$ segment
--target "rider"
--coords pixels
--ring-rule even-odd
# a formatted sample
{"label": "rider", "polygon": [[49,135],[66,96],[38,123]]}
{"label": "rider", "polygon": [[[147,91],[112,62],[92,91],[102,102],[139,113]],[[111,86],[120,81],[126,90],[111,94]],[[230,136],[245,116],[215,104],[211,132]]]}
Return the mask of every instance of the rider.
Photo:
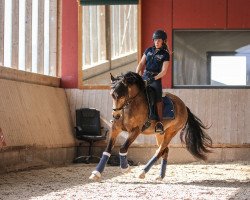
{"label": "rider", "polygon": [[[156,30],[153,34],[152,41],[153,39],[154,45],[151,47],[147,48],[142,57],[136,69],[136,73],[139,73],[146,82],[152,87],[153,87],[156,93],[156,104],[157,108],[158,120],[155,126],[155,132],[163,133],[164,128],[162,122],[163,117],[162,110],[162,86],[161,79],[167,72],[167,71],[169,64],[170,57],[169,50],[167,44],[167,35],[165,31],[163,30]],[[142,75],[143,66],[146,65],[146,66],[144,71]]]}

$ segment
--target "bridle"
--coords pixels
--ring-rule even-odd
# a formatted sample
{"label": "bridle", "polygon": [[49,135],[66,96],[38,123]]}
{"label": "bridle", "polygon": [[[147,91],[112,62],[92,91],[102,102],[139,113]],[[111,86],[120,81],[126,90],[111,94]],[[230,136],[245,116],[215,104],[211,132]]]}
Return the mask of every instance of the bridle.
{"label": "bridle", "polygon": [[[139,95],[139,94],[145,90],[145,87],[144,90],[139,90],[137,94],[133,97],[128,97],[128,92],[125,97],[125,101],[123,105],[121,107],[117,108],[112,108],[113,111],[120,111],[126,109]],[[124,79],[128,79],[136,76],[133,75],[129,77],[124,78],[126,77],[124,77],[118,81],[121,81],[124,86],[128,87],[128,86],[124,81]],[[117,101],[119,98],[116,98]]]}
{"label": "bridle", "polygon": [[[129,97],[128,87],[126,79],[130,78],[130,77],[122,77],[122,79],[120,78],[114,78],[111,73],[111,88],[114,89],[111,94],[113,98],[114,101],[118,101],[121,97],[125,98],[125,100],[122,106],[114,108],[113,106],[112,110],[115,112],[119,111],[122,113],[117,113],[116,116],[114,112],[113,114],[112,112],[114,120],[111,120],[112,124],[114,121],[115,120],[119,120],[120,118],[120,117],[124,115],[125,111],[123,110],[125,109],[134,102],[136,98],[141,94],[139,93],[145,93],[147,100],[148,102],[149,100],[149,98],[147,93],[146,86],[142,86],[142,83],[138,83],[138,85],[137,85],[139,89],[138,93],[134,96],[133,97]],[[119,95],[116,90],[117,89],[121,86],[116,87],[117,82],[118,83],[122,83],[126,88],[127,90],[125,93],[123,92]],[[149,118],[147,118],[147,119],[144,123],[141,129],[142,132],[146,129],[151,125]],[[137,76],[132,73],[132,77],[133,77],[137,79],[139,75]],[[122,122],[122,123],[125,128],[124,123],[124,118],[123,116]],[[132,85],[135,82],[130,82],[128,83]],[[113,105],[114,107],[114,103],[113,101]],[[125,78],[125,82],[124,79],[124,78]],[[119,90],[122,91],[124,90]]]}
{"label": "bridle", "polygon": [[126,98],[124,103],[121,107],[117,108],[112,108],[113,111],[118,111],[123,110],[133,102],[136,98],[142,91],[139,91],[134,97]]}

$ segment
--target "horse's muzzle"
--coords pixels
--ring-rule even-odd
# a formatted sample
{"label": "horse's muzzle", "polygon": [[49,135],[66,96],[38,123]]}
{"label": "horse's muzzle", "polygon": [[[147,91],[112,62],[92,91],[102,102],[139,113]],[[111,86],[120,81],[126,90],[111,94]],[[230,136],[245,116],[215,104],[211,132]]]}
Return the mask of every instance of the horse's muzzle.
{"label": "horse's muzzle", "polygon": [[113,115],[113,118],[117,120],[122,116],[119,114],[116,115]]}

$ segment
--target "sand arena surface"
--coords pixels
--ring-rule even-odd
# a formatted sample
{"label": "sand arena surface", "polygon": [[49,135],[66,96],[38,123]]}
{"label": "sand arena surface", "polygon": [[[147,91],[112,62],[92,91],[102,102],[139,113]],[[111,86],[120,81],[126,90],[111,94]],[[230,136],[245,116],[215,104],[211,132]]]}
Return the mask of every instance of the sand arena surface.
{"label": "sand arena surface", "polygon": [[213,164],[196,163],[177,165],[172,164],[167,166],[167,175],[163,181],[154,181],[159,173],[160,165],[156,165],[146,174],[146,178],[142,180],[138,178],[139,173],[143,166],[132,167],[132,172],[123,175],[118,167],[113,167],[107,166],[104,171],[102,180],[99,182],[91,182],[88,178],[91,173],[95,168],[95,165],[77,164],[61,167],[15,172],[0,175],[1,179],[0,184],[0,200],[31,199],[42,200],[81,199],[85,200],[92,199],[98,200],[99,199],[143,199],[147,200],[152,199],[156,200],[165,199],[183,199],[187,200],[200,199],[218,200],[225,199],[250,199],[250,162],[241,162],[237,163]]}

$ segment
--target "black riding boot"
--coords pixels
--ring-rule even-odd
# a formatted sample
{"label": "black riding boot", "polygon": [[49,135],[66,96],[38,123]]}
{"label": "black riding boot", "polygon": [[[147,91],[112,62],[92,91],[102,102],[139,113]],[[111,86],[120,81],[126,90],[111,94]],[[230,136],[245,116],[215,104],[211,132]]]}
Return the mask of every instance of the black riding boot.
{"label": "black riding boot", "polygon": [[162,134],[163,134],[164,128],[163,124],[162,123],[163,115],[162,111],[163,113],[162,109],[163,105],[161,100],[160,102],[157,102],[157,112],[159,120],[156,124],[155,127],[155,132]]}

